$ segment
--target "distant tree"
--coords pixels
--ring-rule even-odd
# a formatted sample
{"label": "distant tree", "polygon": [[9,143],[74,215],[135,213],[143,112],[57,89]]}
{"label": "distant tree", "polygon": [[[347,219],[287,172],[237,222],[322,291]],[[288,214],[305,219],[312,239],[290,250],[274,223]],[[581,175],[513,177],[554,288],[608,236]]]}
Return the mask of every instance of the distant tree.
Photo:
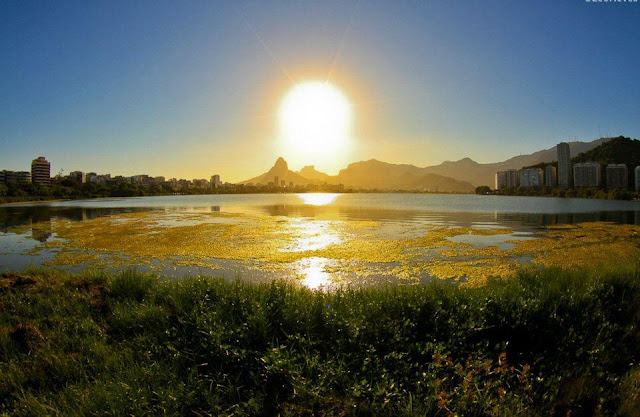
{"label": "distant tree", "polygon": [[484,185],[483,186],[479,186],[475,188],[475,193],[481,195],[485,195],[490,194],[492,193],[492,189],[488,186]]}

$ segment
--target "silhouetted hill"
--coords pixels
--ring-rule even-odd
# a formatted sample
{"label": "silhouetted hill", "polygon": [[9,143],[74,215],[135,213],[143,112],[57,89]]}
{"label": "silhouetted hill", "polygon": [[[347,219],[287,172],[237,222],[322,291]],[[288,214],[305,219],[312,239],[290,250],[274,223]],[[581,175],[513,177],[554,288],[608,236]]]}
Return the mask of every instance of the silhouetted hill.
{"label": "silhouetted hill", "polygon": [[274,182],[274,177],[278,176],[279,181],[284,180],[288,186],[291,181],[296,185],[319,184],[325,183],[330,184],[343,184],[347,187],[357,189],[436,191],[447,192],[471,192],[475,189],[472,184],[443,176],[426,172],[421,168],[410,165],[397,165],[374,160],[353,163],[343,170],[336,176],[331,176],[316,170],[313,166],[306,166],[297,173],[288,169],[285,159],[279,158],[274,166],[266,173],[254,178],[241,182],[245,184],[249,183],[266,185],[270,182]]}
{"label": "silhouetted hill", "polygon": [[[314,166],[306,166],[298,172],[290,171],[284,158],[279,158],[274,166],[267,173],[242,182],[267,185],[277,176],[288,185],[291,181],[296,185],[319,184],[343,184],[347,187],[356,189],[405,190],[415,190],[453,192],[472,192],[477,185],[493,185],[495,172],[508,169],[517,169],[551,162],[557,159],[556,146],[527,155],[520,155],[497,163],[480,164],[467,157],[456,161],[446,161],[438,165],[423,168],[407,164],[391,164],[374,159],[352,163],[335,176],[331,176],[316,170]],[[628,138],[602,138],[589,142],[569,142],[572,155],[586,154],[585,158],[600,158],[596,161],[619,161],[635,167],[640,161],[637,160],[636,142]],[[611,141],[616,141],[609,147],[604,147],[596,154],[587,153],[595,148],[605,145]],[[618,158],[625,153],[630,159]]]}
{"label": "silhouetted hill", "polygon": [[618,164],[626,164],[627,168],[629,189],[635,187],[634,171],[635,167],[640,165],[640,140],[619,136],[608,141],[593,149],[579,154],[571,159],[575,163],[592,161],[600,163],[601,167],[601,178],[602,184],[606,184],[606,176],[607,178],[606,166],[613,163]]}
{"label": "silhouetted hill", "polygon": [[[542,163],[548,163],[557,160],[557,155],[556,146],[527,155],[520,155],[500,162],[485,164],[480,164],[474,161],[469,158],[465,158],[458,161],[446,161],[439,165],[427,167],[425,171],[453,178],[459,180],[469,182],[474,185],[489,185],[493,184],[495,172],[510,169],[520,169],[523,167],[536,165]],[[571,154],[573,155],[590,150],[610,140],[612,138],[602,138],[589,142],[569,142]]]}
{"label": "silhouetted hill", "polygon": [[291,181],[296,185],[304,185],[316,183],[316,181],[308,179],[293,171],[289,170],[287,162],[281,157],[280,157],[269,171],[261,175],[245,181],[240,182],[243,184],[251,183],[256,184],[266,185],[270,182],[274,182],[276,175],[278,178],[278,182],[284,180],[287,186]]}
{"label": "silhouetted hill", "polygon": [[341,170],[334,180],[348,187],[371,189],[391,190],[395,189],[429,191],[454,192],[470,192],[474,190],[474,186],[467,182],[436,174],[426,172],[424,168],[420,168],[413,165],[401,164],[392,164],[372,159],[373,160],[352,163],[345,169]]}
{"label": "silhouetted hill", "polygon": [[331,183],[333,177],[325,173],[316,170],[313,165],[309,165],[302,168],[298,173],[300,175],[307,179],[311,180],[315,180],[323,182]]}
{"label": "silhouetted hill", "polygon": [[630,170],[640,165],[640,140],[619,136],[608,141],[593,149],[579,154],[572,158],[572,162],[583,162],[592,161],[599,162],[604,168],[607,164],[614,163],[625,163]]}

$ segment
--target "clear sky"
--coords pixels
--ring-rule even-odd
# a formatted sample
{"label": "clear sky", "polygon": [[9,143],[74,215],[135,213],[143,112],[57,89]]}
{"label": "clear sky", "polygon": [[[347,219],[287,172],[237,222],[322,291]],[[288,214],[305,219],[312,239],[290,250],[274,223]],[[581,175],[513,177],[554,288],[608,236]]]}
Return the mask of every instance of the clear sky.
{"label": "clear sky", "polygon": [[[239,181],[266,171],[281,154],[295,170],[309,163],[333,175],[348,163],[371,158],[425,166],[469,156],[479,162],[492,162],[550,147],[561,140],[592,140],[602,135],[640,136],[640,3],[594,3],[583,0],[391,1],[157,1],[50,1],[4,0],[0,4],[0,169],[28,170],[31,159],[44,154],[52,163],[52,172],[80,170],[129,175],[142,173],[189,178],[208,178],[216,172],[226,181]],[[277,142],[277,110],[284,95],[297,81],[330,79],[353,105],[353,149],[330,160],[298,160]]]}

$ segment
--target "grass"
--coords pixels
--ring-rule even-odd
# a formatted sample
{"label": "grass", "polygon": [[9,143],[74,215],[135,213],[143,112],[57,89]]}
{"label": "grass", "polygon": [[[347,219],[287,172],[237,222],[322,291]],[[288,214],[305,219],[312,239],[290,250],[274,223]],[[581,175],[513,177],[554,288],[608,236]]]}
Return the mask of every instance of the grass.
{"label": "grass", "polygon": [[25,271],[0,277],[0,416],[218,415],[499,416],[541,416],[640,415],[640,275],[636,269],[618,268],[524,271],[507,280],[492,280],[482,288],[466,288],[446,284],[316,292],[284,284],[259,285],[201,277],[176,281],[160,281],[149,275],[127,272],[114,275],[99,272],[71,275],[57,271]]}

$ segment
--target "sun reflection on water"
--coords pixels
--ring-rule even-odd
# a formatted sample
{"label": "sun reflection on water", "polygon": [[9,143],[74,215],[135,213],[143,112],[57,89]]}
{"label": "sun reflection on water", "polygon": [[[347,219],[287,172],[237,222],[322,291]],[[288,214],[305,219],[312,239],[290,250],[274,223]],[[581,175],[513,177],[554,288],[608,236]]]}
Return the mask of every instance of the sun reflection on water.
{"label": "sun reflection on water", "polygon": [[334,193],[305,193],[296,195],[302,200],[304,204],[318,206],[327,205],[335,201],[340,194]]}
{"label": "sun reflection on water", "polygon": [[298,219],[292,221],[290,225],[289,231],[293,233],[292,246],[284,250],[288,252],[300,252],[318,250],[323,249],[333,244],[341,244],[342,240],[333,222],[327,221],[314,221]]}
{"label": "sun reflection on water", "polygon": [[301,260],[297,262],[296,268],[303,278],[302,285],[310,289],[316,290],[330,285],[332,276],[331,274],[325,271],[325,267],[330,263],[330,260],[326,258],[314,257],[310,257]]}

